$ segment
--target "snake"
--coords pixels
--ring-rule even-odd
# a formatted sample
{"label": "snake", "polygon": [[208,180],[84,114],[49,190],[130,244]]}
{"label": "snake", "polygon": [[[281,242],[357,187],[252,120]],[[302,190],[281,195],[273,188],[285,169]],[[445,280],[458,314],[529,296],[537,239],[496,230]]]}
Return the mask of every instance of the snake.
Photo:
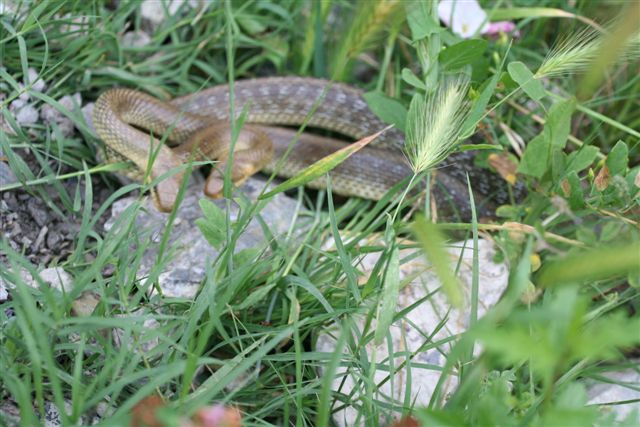
{"label": "snake", "polygon": [[[236,185],[258,171],[277,174],[284,178],[291,178],[322,158],[344,147],[347,139],[358,140],[379,131],[387,126],[369,107],[360,89],[348,85],[310,77],[264,77],[234,82],[233,95],[237,120],[243,113],[244,125],[237,135],[230,178]],[[130,161],[134,166],[128,176],[139,179],[144,176],[157,183],[152,193],[156,207],[163,212],[173,209],[183,177],[181,172],[175,172],[186,160],[217,159],[224,166],[230,155],[229,149],[232,136],[229,105],[231,96],[229,85],[223,84],[165,102],[133,89],[117,88],[106,90],[98,97],[93,112],[93,121],[97,133],[104,143],[106,162]],[[332,193],[340,196],[379,200],[390,190],[413,173],[403,152],[404,134],[393,127],[349,157],[330,172]],[[474,165],[474,154],[468,151],[453,154],[435,171],[431,186],[434,204],[444,217],[469,218],[470,211],[467,181],[469,176],[479,213],[491,216],[496,207],[511,200],[506,182],[494,173]],[[219,197],[221,193],[224,167],[218,167],[210,175],[205,184],[204,192],[210,197]],[[306,129],[329,131],[333,136],[297,132],[295,128],[305,124]],[[322,189],[327,187],[327,177],[321,177],[307,184],[311,188]],[[287,150],[295,138],[293,149]]]}

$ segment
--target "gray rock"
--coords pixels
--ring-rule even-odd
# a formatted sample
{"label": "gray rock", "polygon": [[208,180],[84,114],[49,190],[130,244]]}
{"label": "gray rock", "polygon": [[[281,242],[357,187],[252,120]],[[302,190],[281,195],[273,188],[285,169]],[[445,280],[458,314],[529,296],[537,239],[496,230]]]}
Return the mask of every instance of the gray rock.
{"label": "gray rock", "polygon": [[[73,277],[60,267],[45,268],[37,274],[43,282],[55,289],[68,292],[73,287]],[[34,278],[28,270],[24,269],[21,269],[17,274],[20,283],[23,283],[34,288],[39,288],[40,286],[39,282]],[[8,291],[15,288],[16,284],[8,281],[0,277],[0,287]]]}
{"label": "gray rock", "polygon": [[[6,134],[11,135],[16,135],[15,131],[13,129],[6,120],[4,116],[4,114],[0,114],[0,131],[6,132]],[[3,99],[0,95],[0,103],[1,101],[2,103]],[[10,110],[9,112],[8,110],[8,114],[11,114]]]}
{"label": "gray rock", "polygon": [[88,127],[94,131],[95,133],[95,129],[93,125],[93,120],[92,116],[93,110],[95,104],[93,103],[88,103],[84,106],[83,106],[81,110],[85,121]]}
{"label": "gray rock", "polygon": [[[625,369],[627,370],[613,371],[602,374],[602,376],[609,379],[613,382],[618,382],[627,386],[606,382],[600,382],[592,384],[587,387],[587,394],[589,398],[588,405],[599,405],[602,412],[614,414],[615,419],[619,421],[626,420],[635,410],[635,418],[636,422],[640,423],[640,373],[635,369]],[[640,360],[635,360],[636,366],[640,366]],[[619,402],[628,402],[624,404],[619,404]]]}
{"label": "gray rock", "polygon": [[[9,185],[18,182],[17,178],[11,169],[8,164],[1,160],[0,161],[0,187]],[[2,150],[0,150],[0,157],[3,155]],[[2,130],[2,123],[0,123],[0,130]]]}
{"label": "gray rock", "polygon": [[[19,125],[30,125],[35,123],[38,121],[39,117],[38,111],[30,104],[27,104],[16,109],[15,114],[15,119]],[[18,103],[19,99],[13,102],[12,105]]]}
{"label": "gray rock", "polygon": [[[435,291],[428,300],[414,308],[402,319],[393,324],[390,330],[392,343],[384,342],[375,348],[376,362],[387,367],[378,367],[374,376],[375,383],[383,381],[389,374],[389,346],[401,356],[394,357],[393,363],[396,368],[406,363],[406,353],[417,353],[413,360],[423,367],[411,367],[411,380],[410,401],[418,407],[427,405],[441,375],[441,370],[427,366],[444,367],[446,356],[455,342],[450,342],[423,352],[417,352],[426,341],[435,342],[460,334],[468,327],[472,271],[473,243],[468,241],[463,252],[463,243],[454,244],[449,250],[453,269],[461,258],[459,274],[465,297],[464,310],[460,311],[452,308],[441,291],[439,282],[422,256],[414,257],[415,249],[400,250],[400,259],[411,259],[400,267],[400,281],[412,279],[400,292],[396,313],[402,310]],[[479,317],[496,303],[507,287],[509,272],[507,265],[493,263],[495,249],[489,240],[479,240],[480,269],[479,294]],[[358,371],[358,362],[351,366],[341,366],[336,373],[332,386],[333,390],[348,395],[354,391],[351,401],[358,401],[359,393],[363,392],[362,377],[368,375]],[[405,396],[406,378],[409,374],[406,366],[396,373],[393,389],[390,380],[383,384],[374,397],[390,405],[398,404],[402,407]],[[364,420],[358,418],[358,409],[350,406],[335,413],[334,418],[338,425],[347,426],[364,425]],[[338,333],[334,326],[320,334],[316,346],[317,351],[333,354]],[[360,268],[366,278],[379,258],[379,253],[368,253],[363,256]],[[444,380],[442,393],[443,397],[453,391],[459,382],[455,371]],[[356,323],[361,332],[365,322],[365,316],[356,317]],[[375,350],[372,342],[365,347],[370,359]],[[360,360],[360,356],[345,354],[345,360]],[[382,420],[384,425],[391,420]],[[442,328],[433,334],[443,324]]]}
{"label": "gray rock", "polygon": [[[198,180],[194,180],[187,190],[186,196],[178,211],[169,240],[171,258],[159,276],[158,280],[164,296],[193,298],[198,290],[203,279],[207,264],[213,261],[219,253],[206,240],[194,222],[203,216],[198,201],[205,197],[202,192],[202,183]],[[156,264],[158,252],[159,241],[167,221],[168,215],[157,211],[148,197],[136,219],[137,229],[144,230],[151,242],[143,257],[141,267],[137,274],[139,278],[145,278]],[[286,232],[291,223],[296,208],[297,202],[281,193],[268,203],[260,213],[262,220],[267,224],[274,236]],[[260,224],[254,218],[237,242],[236,251],[249,248],[264,248],[267,242]],[[130,197],[117,201],[112,208],[112,217],[104,224],[107,230],[112,228],[125,209],[135,202],[138,198]],[[246,194],[250,199],[255,200],[265,184],[263,180],[251,177],[239,190]],[[234,203],[231,209],[231,219],[236,220],[238,213],[238,206]],[[214,202],[221,208],[225,210],[225,201],[219,200]]]}
{"label": "gray rock", "polygon": [[[40,92],[44,91],[46,87],[46,84],[43,79],[39,78],[38,72],[34,69],[29,67],[28,71],[29,81],[33,90]],[[26,87],[27,83],[28,82],[24,81],[23,83]]]}
{"label": "gray rock", "polygon": [[54,251],[57,249],[62,239],[62,236],[58,233],[49,233],[46,239],[46,244],[48,248]]}
{"label": "gray rock", "polygon": [[172,16],[186,3],[189,7],[193,8],[198,6],[198,0],[144,0],[141,5],[140,12],[143,19],[147,25],[150,33],[153,33],[155,30],[167,17]]}
{"label": "gray rock", "polygon": [[73,286],[73,278],[65,270],[60,267],[54,267],[50,268],[46,268],[39,273],[40,277],[43,281],[59,291],[69,292]]}
{"label": "gray rock", "polygon": [[[45,427],[57,427],[63,424],[62,420],[62,416],[57,406],[53,403],[47,400],[44,405],[45,409],[44,418],[45,416],[44,423]],[[71,403],[65,402],[65,406],[69,405],[68,406],[68,412],[66,413],[71,413],[72,407]]]}
{"label": "gray rock", "polygon": [[[20,425],[20,411],[18,405],[13,401],[8,399],[0,401],[0,424],[5,425],[9,427],[18,426]],[[1,2],[0,5],[1,8]]]}
{"label": "gray rock", "polygon": [[139,30],[137,31],[131,31],[124,34],[122,38],[122,42],[123,48],[134,48],[143,47],[149,44],[152,38],[144,31]]}
{"label": "gray rock", "polygon": [[[41,115],[42,119],[47,123],[51,125],[55,123],[59,128],[64,137],[70,137],[74,131],[74,122],[68,118],[54,107],[48,104],[42,106]],[[80,93],[77,93],[71,96],[67,95],[58,100],[60,104],[70,111],[73,111],[81,105],[82,99]],[[54,139],[56,138],[55,132],[53,135]]]}
{"label": "gray rock", "polygon": [[8,291],[3,280],[1,278],[0,280],[0,303],[1,303],[5,302],[8,298]]}
{"label": "gray rock", "polygon": [[3,0],[0,4],[0,15],[13,15],[16,11],[16,7],[12,0]]}
{"label": "gray rock", "polygon": [[27,208],[30,214],[39,227],[43,227],[51,221],[51,217],[43,202],[40,199],[32,198],[27,200]]}

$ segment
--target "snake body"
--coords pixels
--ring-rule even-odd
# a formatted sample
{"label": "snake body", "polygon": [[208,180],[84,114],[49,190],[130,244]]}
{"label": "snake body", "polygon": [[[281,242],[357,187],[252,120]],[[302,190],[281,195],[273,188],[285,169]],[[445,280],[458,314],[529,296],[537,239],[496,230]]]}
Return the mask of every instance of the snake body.
{"label": "snake body", "polygon": [[[102,94],[97,101],[94,111],[94,124],[98,134],[105,141],[108,161],[131,160],[140,174],[147,169],[151,149],[149,135],[133,127],[138,126],[158,135],[167,134],[167,145],[160,145],[149,176],[154,179],[178,166],[197,148],[200,157],[225,159],[228,154],[224,150],[230,140],[229,85],[220,85],[164,103],[140,92],[124,89],[113,89]],[[239,136],[234,159],[247,160],[258,169],[271,173],[295,135],[295,131],[272,125],[298,126],[305,122],[308,128],[326,129],[352,139],[359,139],[383,129],[386,125],[369,108],[360,90],[346,85],[328,82],[321,79],[294,77],[277,77],[239,81],[234,84],[235,110],[238,116],[247,107],[246,124]],[[390,129],[331,172],[333,193],[377,200],[390,188],[412,173],[401,151],[404,136],[397,129]],[[484,207],[481,212],[490,213],[495,206],[488,203],[489,196],[498,203],[506,202],[505,182],[495,175],[473,166],[473,156],[468,153],[459,153],[450,157],[447,165],[436,172],[434,195],[438,205],[447,215],[454,210],[464,218],[469,212],[466,176],[470,175],[477,202]],[[319,159],[344,146],[344,141],[303,133],[279,172],[282,177],[291,177]],[[181,175],[161,181],[157,188],[159,209],[170,209],[180,183]],[[220,178],[209,183],[212,194],[219,190]],[[311,183],[310,187],[321,188],[327,184],[321,179]],[[244,169],[236,178],[256,171]],[[199,132],[207,136],[203,139],[196,136]]]}

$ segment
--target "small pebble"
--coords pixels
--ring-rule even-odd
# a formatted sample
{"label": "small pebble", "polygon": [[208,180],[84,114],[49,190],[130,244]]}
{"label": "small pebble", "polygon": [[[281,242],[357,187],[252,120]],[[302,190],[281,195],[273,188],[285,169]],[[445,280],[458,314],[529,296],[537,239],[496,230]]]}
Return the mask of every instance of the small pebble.
{"label": "small pebble", "polygon": [[43,281],[47,283],[52,287],[60,291],[68,292],[72,289],[73,281],[72,277],[64,270],[59,267],[55,267],[42,270],[39,275]]}
{"label": "small pebble", "polygon": [[[32,85],[32,89],[36,91],[41,92],[46,88],[46,84],[43,79],[39,78],[38,72],[34,69],[29,67],[28,72],[29,80]],[[24,83],[26,86],[26,81]]]}
{"label": "small pebble", "polygon": [[48,248],[54,251],[58,249],[59,248],[59,244],[62,238],[58,232],[52,232],[47,236],[46,243]]}
{"label": "small pebble", "polygon": [[6,186],[18,182],[17,178],[11,169],[8,164],[3,161],[0,161],[0,186]]}
{"label": "small pebble", "polygon": [[27,208],[32,217],[38,225],[38,226],[43,227],[52,220],[43,202],[35,198],[31,198],[27,203]]}
{"label": "small pebble", "polygon": [[48,227],[46,225],[44,226],[43,226],[38,235],[32,247],[32,252],[37,252],[42,244],[48,231]]}
{"label": "small pebble", "polygon": [[[75,124],[68,118],[54,107],[48,104],[42,105],[41,115],[42,119],[47,123],[51,125],[55,123],[58,127],[64,137],[70,137],[73,133]],[[71,96],[67,95],[58,100],[59,104],[66,108],[67,110],[72,111],[76,110],[76,106],[80,106],[82,101],[80,93],[77,93]],[[55,132],[52,136],[56,137]]]}
{"label": "small pebble", "polygon": [[124,34],[122,38],[122,44],[124,48],[134,48],[143,47],[149,44],[151,40],[151,38],[146,32],[142,31],[131,31]]}
{"label": "small pebble", "polygon": [[25,105],[25,106],[19,109],[15,115],[17,123],[21,125],[29,125],[33,124],[37,122],[39,117],[38,112],[33,106],[29,105]]}

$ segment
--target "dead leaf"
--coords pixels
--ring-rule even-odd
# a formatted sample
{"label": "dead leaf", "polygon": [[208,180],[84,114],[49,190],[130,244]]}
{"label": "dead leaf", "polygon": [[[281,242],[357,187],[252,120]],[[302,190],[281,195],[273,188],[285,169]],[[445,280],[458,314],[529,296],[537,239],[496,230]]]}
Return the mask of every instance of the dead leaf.
{"label": "dead leaf", "polygon": [[571,193],[571,187],[569,182],[568,179],[564,179],[563,181],[562,179],[561,186],[562,190],[565,197],[569,197]]}
{"label": "dead leaf", "polygon": [[606,165],[604,165],[596,177],[594,182],[597,190],[600,191],[604,191],[610,185],[611,179],[610,171]]}
{"label": "dead leaf", "polygon": [[99,297],[95,294],[91,292],[85,292],[78,297],[72,304],[72,314],[77,317],[86,317],[91,315],[100,301]]}
{"label": "dead leaf", "polygon": [[508,153],[494,153],[489,155],[488,159],[488,163],[496,170],[501,177],[511,185],[515,185],[517,180],[516,171],[518,166],[516,162],[511,159]]}

